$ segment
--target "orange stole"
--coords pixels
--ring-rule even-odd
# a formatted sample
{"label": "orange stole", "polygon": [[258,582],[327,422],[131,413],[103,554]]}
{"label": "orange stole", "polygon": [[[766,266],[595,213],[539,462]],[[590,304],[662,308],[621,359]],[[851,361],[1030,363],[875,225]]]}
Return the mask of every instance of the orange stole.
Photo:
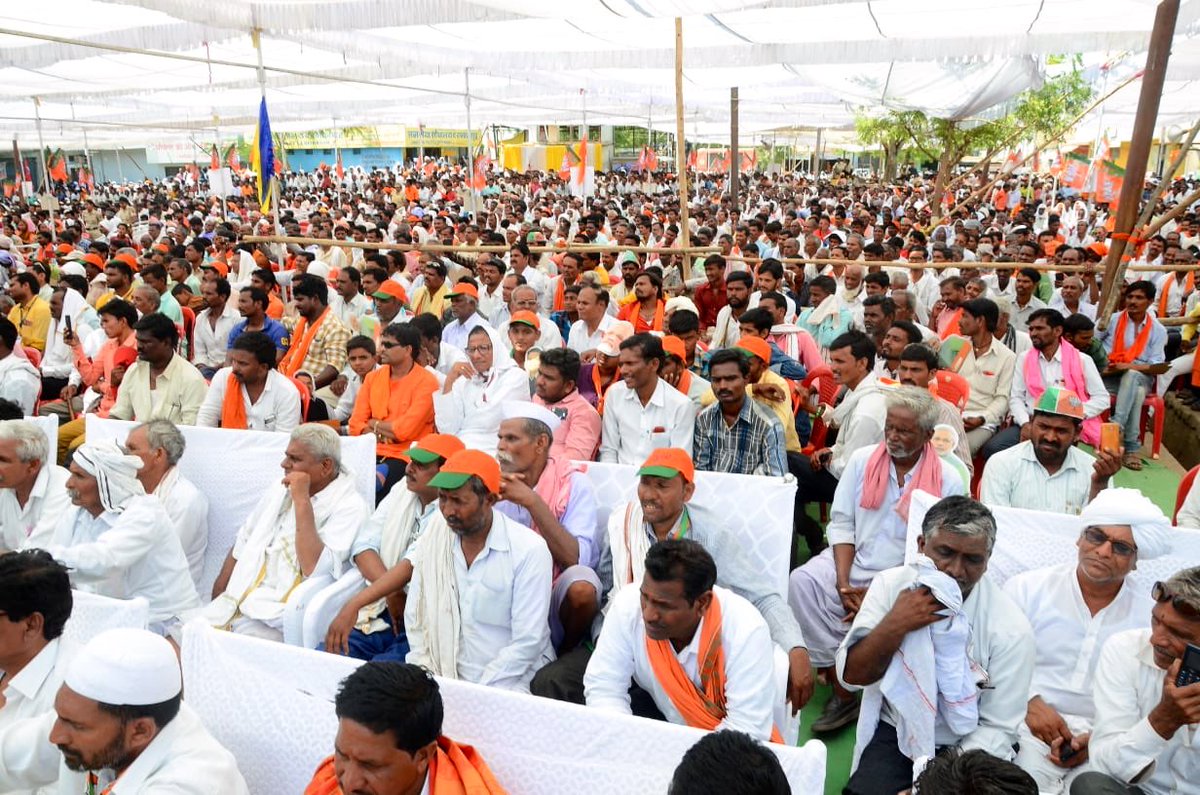
{"label": "orange stole", "polygon": [[960,306],[953,314],[950,321],[943,332],[940,334],[940,338],[944,340],[950,336],[961,335],[960,324],[960,320],[964,310]]}
{"label": "orange stole", "polygon": [[[506,795],[507,791],[498,782],[482,758],[472,746],[457,744],[443,736],[437,739],[437,750],[429,765],[428,774],[430,795]],[[336,776],[333,756],[329,756],[317,769],[302,795],[342,795]]]}
{"label": "orange stole", "polygon": [[[1169,316],[1168,309],[1168,305],[1171,287],[1175,285],[1178,281],[1175,273],[1171,272],[1164,281],[1159,299],[1157,317],[1164,318]],[[1184,283],[1184,294],[1181,300],[1181,309],[1186,309],[1186,301],[1188,294],[1194,290],[1195,286],[1195,272],[1192,271],[1188,273]]]}
{"label": "orange stole", "polygon": [[[330,309],[327,307],[310,329],[306,318],[300,318],[292,334],[292,345],[279,363],[278,368],[282,373],[290,377],[294,376],[302,368],[310,347],[323,322],[330,315]],[[319,374],[313,373],[314,378]]]}
{"label": "orange stole", "polygon": [[1137,335],[1131,347],[1126,348],[1125,341],[1125,335],[1128,319],[1128,311],[1122,311],[1119,316],[1114,333],[1113,348],[1108,358],[1110,363],[1133,363],[1142,353],[1148,343],[1153,320],[1147,315],[1142,328]]}
{"label": "orange stole", "polygon": [[[725,658],[722,641],[722,615],[718,596],[713,593],[701,627],[700,647],[698,656],[700,684],[699,689],[690,679],[679,662],[669,640],[656,641],[646,636],[646,651],[655,675],[675,707],[689,726],[709,731],[715,730],[726,715],[725,692]],[[782,743],[783,739],[777,728],[772,726],[772,742]]]}
{"label": "orange stole", "polygon": [[221,416],[220,420],[222,429],[247,429],[248,422],[244,404],[241,395],[241,382],[231,371],[226,382],[226,389],[222,404]]}
{"label": "orange stole", "polygon": [[648,323],[642,316],[640,312],[640,303],[635,300],[627,305],[619,312],[619,319],[632,323],[635,328],[635,333],[644,333],[652,331],[663,331],[665,305],[663,301],[658,301],[653,319]]}

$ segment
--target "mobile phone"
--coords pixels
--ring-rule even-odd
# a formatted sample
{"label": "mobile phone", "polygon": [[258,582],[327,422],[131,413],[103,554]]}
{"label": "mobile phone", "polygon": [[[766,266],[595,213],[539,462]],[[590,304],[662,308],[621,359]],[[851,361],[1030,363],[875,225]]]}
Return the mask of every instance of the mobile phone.
{"label": "mobile phone", "polygon": [[1060,745],[1059,758],[1060,762],[1067,762],[1080,750],[1076,748],[1069,742],[1065,742],[1061,747]]}
{"label": "mobile phone", "polygon": [[69,315],[64,318],[64,324],[67,335],[73,335],[72,321]]}
{"label": "mobile phone", "polygon": [[1186,648],[1179,673],[1175,683],[1176,687],[1184,687],[1200,681],[1200,646],[1189,643]]}
{"label": "mobile phone", "polygon": [[1111,454],[1115,455],[1119,454],[1121,446],[1121,426],[1117,423],[1111,422],[1101,423],[1100,449]]}

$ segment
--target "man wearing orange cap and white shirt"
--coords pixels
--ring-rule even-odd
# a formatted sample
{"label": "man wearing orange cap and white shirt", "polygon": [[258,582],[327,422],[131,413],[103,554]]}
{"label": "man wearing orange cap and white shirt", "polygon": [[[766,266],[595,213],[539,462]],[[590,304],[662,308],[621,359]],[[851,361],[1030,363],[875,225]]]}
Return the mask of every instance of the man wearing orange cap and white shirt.
{"label": "man wearing orange cap and white shirt", "polygon": [[481,451],[467,449],[451,455],[428,485],[439,489],[439,516],[435,516],[407,556],[414,567],[404,614],[410,650],[405,661],[427,668],[436,675],[527,693],[533,674],[553,657],[549,621],[553,567],[552,555],[541,536],[495,509],[501,490],[501,469],[496,459]]}
{"label": "man wearing orange cap and white shirt", "polygon": [[367,660],[391,660],[402,662],[409,648],[406,636],[393,623],[403,609],[406,588],[412,577],[412,564],[406,557],[438,511],[438,490],[428,484],[449,457],[466,448],[458,438],[444,434],[427,434],[406,451],[409,461],[404,478],[405,488],[394,487],[378,505],[367,524],[360,530],[351,547],[351,558],[365,581],[363,589],[349,600],[330,624],[324,646],[327,651]]}
{"label": "man wearing orange cap and white shirt", "polygon": [[136,795],[140,793],[169,792],[175,795],[200,795],[211,792],[246,795],[249,791],[232,754],[209,734],[197,713],[182,701],[182,678],[176,652],[167,640],[143,629],[122,628],[105,631],[92,638],[69,663],[52,711],[8,725],[0,733],[0,789],[6,792],[44,789],[62,795]]}
{"label": "man wearing orange cap and white shirt", "polygon": [[378,344],[382,330],[392,323],[405,322],[411,318],[411,313],[407,310],[408,297],[404,287],[396,281],[389,278],[379,285],[379,289],[370,295],[374,299],[375,311],[374,315],[364,315],[359,322],[359,332],[371,338]]}
{"label": "man wearing orange cap and white shirt", "polygon": [[467,348],[467,339],[472,330],[480,326],[491,329],[491,324],[478,311],[479,290],[474,284],[467,282],[459,282],[448,294],[451,312],[454,318],[444,326],[441,341],[461,350]]}

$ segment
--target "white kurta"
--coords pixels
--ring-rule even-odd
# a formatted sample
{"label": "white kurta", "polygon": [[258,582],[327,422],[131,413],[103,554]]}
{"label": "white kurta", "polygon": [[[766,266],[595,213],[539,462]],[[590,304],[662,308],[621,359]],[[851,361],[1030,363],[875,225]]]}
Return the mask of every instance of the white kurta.
{"label": "white kurta", "polygon": [[[1028,622],[1015,603],[985,575],[964,601],[963,609],[972,629],[972,654],[974,661],[988,673],[988,689],[981,692],[978,702],[979,722],[973,731],[962,737],[947,736],[941,719],[935,729],[937,745],[953,744],[964,750],[980,749],[1003,759],[1011,759],[1019,725],[1025,718],[1030,683],[1035,656],[1034,639]],[[912,584],[917,574],[916,566],[902,566],[882,572],[872,582],[852,625],[837,654],[836,665],[837,674],[842,683],[849,649],[874,629],[893,606],[900,592]],[[895,726],[889,703],[884,699],[881,719]],[[850,690],[880,688],[879,681],[865,687],[849,685]],[[860,735],[859,743],[869,740]]]}
{"label": "white kurta", "polygon": [[1019,508],[1076,515],[1089,503],[1095,459],[1075,446],[1068,448],[1067,457],[1058,471],[1051,475],[1037,459],[1032,441],[1028,440],[993,455],[988,461],[981,480],[980,500],[988,505]]}
{"label": "white kurta", "polygon": [[33,415],[41,388],[40,374],[29,361],[13,353],[0,360],[0,398],[11,400],[21,407],[26,416]]}
{"label": "white kurta", "polygon": [[[778,697],[774,673],[774,648],[766,622],[753,604],[732,592],[718,586],[712,590],[721,607],[721,639],[725,657],[725,692],[727,715],[716,728],[743,731],[763,742],[770,740],[773,726],[773,709]],[[673,723],[687,725],[654,672],[647,653],[645,626],[641,613],[640,588],[622,588],[612,601],[584,679],[585,695],[587,706],[631,715],[629,688],[631,680],[650,693],[659,709]],[[704,624],[702,620],[690,643],[675,654],[690,681],[699,686],[699,645]]]}
{"label": "white kurta", "polygon": [[70,472],[60,466],[43,462],[24,508],[19,505],[14,488],[0,489],[0,548],[15,550],[42,547],[49,542],[59,519],[71,505],[65,485]]}
{"label": "white kurta", "polygon": [[[248,430],[290,433],[301,421],[301,400],[298,388],[286,377],[273,368],[268,374],[264,388],[256,403],[251,404],[249,395],[244,385],[239,384]],[[232,372],[230,368],[222,368],[215,373],[205,398],[198,412],[195,424],[202,427],[218,427],[222,412],[229,376]]]}
{"label": "white kurta", "polygon": [[149,620],[151,624],[161,624],[179,616],[182,612],[199,606],[200,601],[188,567],[188,563],[174,525],[158,499],[151,495],[131,498],[121,513],[106,511],[95,517],[74,505],[64,513],[46,549],[56,559],[70,569],[73,586],[82,590],[124,600],[140,596],[149,601]]}
{"label": "white kurta", "polygon": [[[248,788],[237,767],[235,758],[208,733],[197,714],[185,702],[174,720],[167,724],[125,771],[111,791],[112,795],[138,795],[142,793],[170,793],[174,795],[208,795],[219,792],[223,795],[248,795]],[[68,770],[57,747],[48,740],[57,716],[53,710],[43,714],[0,728],[0,790],[37,787],[58,784],[52,791],[64,795],[78,795],[87,792],[87,774]],[[98,792],[114,779],[112,771],[100,771]]]}
{"label": "white kurta", "polygon": [[1200,780],[1200,742],[1197,725],[1181,727],[1170,740],[1162,738],[1149,724],[1147,716],[1160,700],[1165,672],[1155,665],[1149,629],[1136,629],[1118,633],[1104,646],[1095,674],[1094,696],[1095,712],[1095,729],[1089,744],[1089,756],[1095,769],[1141,789],[1147,795],[1163,795],[1195,792],[1196,782]]}
{"label": "white kurta", "polygon": [[189,480],[181,475],[176,467],[175,472],[168,472],[160,481],[153,495],[159,499],[174,524],[186,557],[193,581],[199,589],[202,579],[209,532],[208,522],[209,502],[206,496]]}
{"label": "white kurta", "polygon": [[660,378],[650,400],[643,406],[636,392],[628,387],[624,381],[617,381],[608,390],[605,399],[599,461],[640,466],[654,449],[671,447],[685,449],[690,455],[693,449],[694,427],[697,407],[694,402]]}

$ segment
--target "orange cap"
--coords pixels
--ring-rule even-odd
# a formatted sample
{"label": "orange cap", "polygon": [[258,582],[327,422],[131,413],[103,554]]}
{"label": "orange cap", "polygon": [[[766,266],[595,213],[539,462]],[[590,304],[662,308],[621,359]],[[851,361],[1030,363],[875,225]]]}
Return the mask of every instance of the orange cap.
{"label": "orange cap", "polygon": [[402,285],[390,278],[384,281],[380,286],[379,290],[372,294],[375,299],[393,299],[397,300],[402,304],[408,304],[408,299],[406,293]]}
{"label": "orange cap", "polygon": [[765,339],[757,337],[743,335],[739,340],[735,347],[740,350],[750,355],[762,359],[764,363],[769,363],[771,359],[771,349],[769,344]]}
{"label": "orange cap", "polygon": [[58,255],[63,255],[70,254],[74,249],[70,244],[62,243],[57,246],[55,250]]}
{"label": "orange cap", "polygon": [[106,265],[103,259],[99,254],[93,253],[88,253],[82,258],[82,262],[91,264],[102,271]]}
{"label": "orange cap", "polygon": [[455,284],[453,288],[448,294],[448,296],[457,296],[464,295],[469,296],[478,301],[478,290],[474,284],[464,282]]}
{"label": "orange cap", "polygon": [[413,444],[407,453],[412,460],[422,463],[431,463],[440,459],[447,460],[455,454],[465,449],[465,445],[456,436],[445,434],[434,434],[427,435]]}
{"label": "orange cap", "polygon": [[686,347],[683,341],[678,337],[673,335],[664,337],[661,344],[665,352],[669,355],[674,356],[682,361],[686,361]]}
{"label": "orange cap", "polygon": [[479,450],[463,449],[451,455],[442,466],[440,472],[429,481],[430,486],[436,488],[454,490],[465,485],[471,476],[479,477],[491,493],[498,495],[500,490],[501,472],[498,462],[490,455]]}
{"label": "orange cap", "polygon": [[523,310],[513,313],[510,319],[510,325],[519,323],[527,325],[535,329],[540,330],[540,320],[536,314],[527,310]]}
{"label": "orange cap", "polygon": [[123,252],[114,256],[112,259],[122,262],[128,265],[132,270],[136,272],[140,270],[140,266],[135,256],[127,252]]}
{"label": "orange cap", "polygon": [[639,476],[646,475],[667,478],[681,476],[686,482],[693,483],[695,474],[694,465],[689,454],[681,448],[660,448],[653,451],[638,471]]}
{"label": "orange cap", "polygon": [[227,278],[229,269],[225,263],[219,260],[213,260],[201,265],[201,269],[212,269],[216,271],[221,278]]}

